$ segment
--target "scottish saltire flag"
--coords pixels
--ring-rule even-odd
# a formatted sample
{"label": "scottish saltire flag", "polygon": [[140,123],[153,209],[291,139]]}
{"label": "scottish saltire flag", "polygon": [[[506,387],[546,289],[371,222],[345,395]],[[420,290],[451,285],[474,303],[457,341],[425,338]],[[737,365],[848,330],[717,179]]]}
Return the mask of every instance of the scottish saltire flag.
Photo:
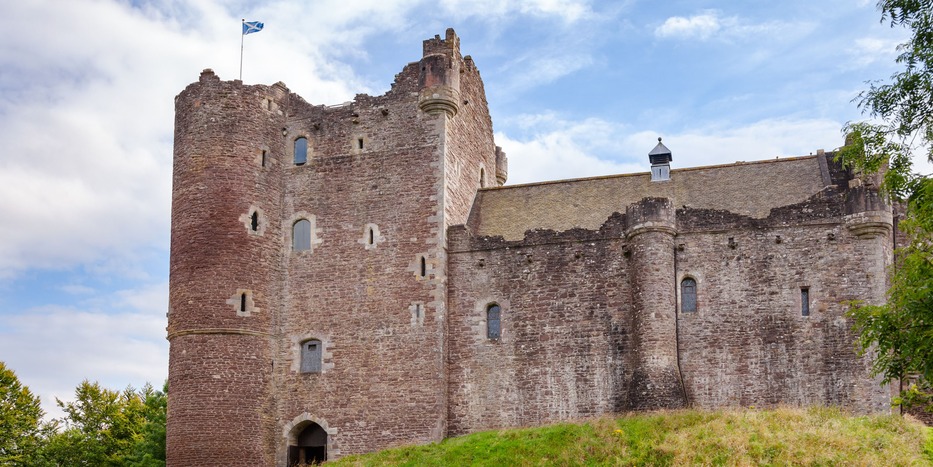
{"label": "scottish saltire flag", "polygon": [[250,22],[242,22],[242,35],[246,35],[252,33],[258,32],[262,30],[264,26],[264,23],[256,21]]}

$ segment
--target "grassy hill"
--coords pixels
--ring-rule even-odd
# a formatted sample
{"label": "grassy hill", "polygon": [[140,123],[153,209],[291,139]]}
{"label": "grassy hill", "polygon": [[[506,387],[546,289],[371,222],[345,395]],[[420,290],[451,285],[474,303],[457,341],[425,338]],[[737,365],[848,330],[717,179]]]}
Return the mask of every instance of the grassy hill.
{"label": "grassy hill", "polygon": [[933,430],[913,420],[896,416],[850,416],[835,408],[716,411],[683,410],[588,420],[578,424],[566,423],[536,428],[486,431],[427,445],[404,447],[370,454],[346,457],[332,464],[357,466],[384,465],[439,466],[464,465],[487,466],[575,465],[860,465],[883,466],[906,465],[933,465]]}

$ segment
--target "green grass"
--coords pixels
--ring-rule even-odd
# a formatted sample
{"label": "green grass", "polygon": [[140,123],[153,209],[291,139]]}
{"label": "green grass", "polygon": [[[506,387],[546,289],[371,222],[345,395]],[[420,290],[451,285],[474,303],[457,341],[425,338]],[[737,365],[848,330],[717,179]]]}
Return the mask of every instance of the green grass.
{"label": "green grass", "polygon": [[486,431],[427,445],[404,447],[363,455],[349,456],[331,464],[357,466],[386,465],[430,466],[470,465],[479,466],[596,465],[851,465],[933,465],[933,430],[911,419],[897,416],[850,416],[835,408],[781,409],[771,410],[737,410],[715,411],[687,410],[628,415],[617,418],[600,418],[577,423],[565,423],[535,428]]}

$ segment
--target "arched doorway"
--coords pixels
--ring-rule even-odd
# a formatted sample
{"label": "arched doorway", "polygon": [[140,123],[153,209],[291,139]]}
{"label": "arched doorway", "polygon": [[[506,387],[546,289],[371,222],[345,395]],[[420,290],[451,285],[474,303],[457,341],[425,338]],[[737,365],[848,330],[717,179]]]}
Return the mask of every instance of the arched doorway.
{"label": "arched doorway", "polygon": [[327,433],[321,426],[314,422],[310,422],[301,429],[295,436],[295,445],[290,445],[288,452],[288,466],[300,465],[319,464],[323,462],[327,459]]}

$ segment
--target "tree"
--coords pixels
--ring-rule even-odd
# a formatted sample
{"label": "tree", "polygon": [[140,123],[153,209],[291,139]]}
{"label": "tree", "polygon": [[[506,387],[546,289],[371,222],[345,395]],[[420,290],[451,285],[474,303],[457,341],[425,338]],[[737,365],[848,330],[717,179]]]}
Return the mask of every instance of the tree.
{"label": "tree", "polygon": [[28,387],[22,385],[13,371],[7,368],[4,362],[0,361],[0,466],[18,466],[33,465],[30,461],[41,442],[43,425],[42,420],[44,413],[40,406],[40,399],[32,394]]}
{"label": "tree", "polygon": [[151,385],[147,384],[138,392],[143,401],[145,422],[141,434],[141,438],[137,441],[127,465],[135,467],[164,467],[165,463],[166,445],[167,381],[161,391],[154,390]]}
{"label": "tree", "polygon": [[915,156],[925,154],[930,161],[933,142],[933,0],[882,0],[877,4],[884,22],[890,22],[890,27],[904,27],[910,31],[910,40],[898,46],[897,62],[904,68],[890,77],[890,83],[874,82],[858,96],[859,108],[874,121],[849,123],[843,130],[848,136],[846,146],[839,151],[840,160],[857,173],[867,175],[883,173],[881,191],[892,200],[906,204],[906,218],[898,225],[910,240],[898,248],[886,304],[873,306],[861,304],[852,308],[850,314],[860,332],[859,344],[863,352],[874,350],[873,372],[887,382],[909,375],[917,377],[917,384],[903,392],[899,402],[909,405],[919,403],[933,410],[933,401],[929,396],[933,389],[933,180],[927,175],[915,173],[912,161]]}
{"label": "tree", "polygon": [[91,383],[85,379],[76,389],[74,402],[63,402],[57,399],[57,404],[65,411],[64,430],[51,437],[45,451],[46,457],[55,465],[123,466],[127,464],[127,460],[136,444],[142,439],[141,433],[146,423],[145,414],[145,403],[132,387],[120,392],[103,388],[97,383]]}

